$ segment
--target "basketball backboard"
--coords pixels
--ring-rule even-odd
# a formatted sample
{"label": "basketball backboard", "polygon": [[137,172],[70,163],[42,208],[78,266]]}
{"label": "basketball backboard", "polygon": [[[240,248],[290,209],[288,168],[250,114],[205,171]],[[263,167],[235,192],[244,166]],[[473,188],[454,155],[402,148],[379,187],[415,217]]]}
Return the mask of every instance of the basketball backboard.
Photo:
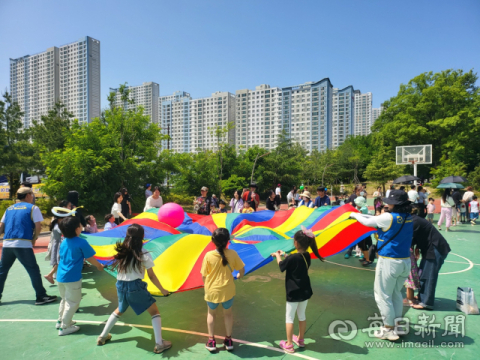
{"label": "basketball backboard", "polygon": [[396,146],[396,165],[428,164],[432,164],[432,145],[411,145],[407,146]]}

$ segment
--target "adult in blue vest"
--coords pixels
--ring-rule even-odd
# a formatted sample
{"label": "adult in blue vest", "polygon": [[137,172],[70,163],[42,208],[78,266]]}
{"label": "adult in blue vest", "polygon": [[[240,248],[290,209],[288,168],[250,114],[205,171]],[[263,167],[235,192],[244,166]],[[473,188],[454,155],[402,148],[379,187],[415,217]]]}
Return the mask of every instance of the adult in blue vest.
{"label": "adult in blue vest", "polygon": [[30,277],[31,281],[36,293],[36,299],[35,304],[39,305],[55,301],[58,296],[48,296],[43,285],[39,267],[33,251],[33,247],[41,229],[41,224],[43,218],[39,208],[32,204],[33,198],[33,193],[31,188],[27,187],[22,187],[17,192],[17,198],[20,202],[9,207],[5,212],[0,222],[0,234],[4,233],[3,248],[0,264],[0,299],[1,299],[6,279],[9,271],[17,258],[27,271]]}
{"label": "adult in blue vest", "polygon": [[356,213],[352,213],[350,217],[354,218],[364,225],[378,229],[378,238],[377,250],[379,258],[376,269],[374,289],[375,300],[383,318],[384,326],[374,335],[379,338],[394,341],[399,339],[398,333],[403,334],[395,321],[402,317],[403,304],[402,289],[411,269],[410,251],[413,235],[413,223],[411,213],[412,208],[406,192],[398,190],[392,190],[387,198],[383,198],[383,202],[388,205],[388,211],[378,216],[367,216]]}

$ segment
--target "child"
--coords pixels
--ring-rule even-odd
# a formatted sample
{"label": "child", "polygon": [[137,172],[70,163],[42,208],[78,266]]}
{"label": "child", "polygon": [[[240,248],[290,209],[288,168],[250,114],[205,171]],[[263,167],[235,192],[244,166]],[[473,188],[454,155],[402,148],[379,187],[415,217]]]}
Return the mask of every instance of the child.
{"label": "child", "polygon": [[462,202],[460,205],[461,222],[462,223],[466,222],[466,207],[465,203]]}
{"label": "child", "polygon": [[117,226],[115,222],[115,218],[114,218],[113,214],[106,214],[104,220],[105,218],[105,222],[104,231],[106,231],[112,229]]}
{"label": "child", "polygon": [[427,220],[431,223],[433,224],[433,219],[435,210],[434,199],[432,198],[430,198],[428,199],[429,203],[427,206]]}
{"label": "child", "polygon": [[251,203],[249,201],[245,201],[244,204],[244,206],[242,210],[242,213],[253,213],[254,211],[252,207],[251,208]]}
{"label": "child", "polygon": [[203,281],[205,285],[205,297],[208,307],[207,323],[209,338],[205,348],[211,352],[216,350],[216,342],[214,336],[214,330],[217,306],[221,303],[224,310],[224,319],[226,332],[226,336],[223,343],[227,351],[233,350],[233,342],[231,337],[232,333],[233,321],[232,307],[235,294],[235,288],[234,279],[232,273],[235,270],[239,271],[237,278],[243,277],[245,271],[244,264],[236,252],[230,249],[226,249],[230,236],[229,231],[224,228],[217,228],[212,235],[212,241],[216,247],[216,250],[207,252],[203,260],[201,271]]}
{"label": "child", "polygon": [[477,196],[473,195],[472,200],[471,202],[470,200],[469,207],[470,218],[472,226],[474,226],[476,223],[476,219],[480,218],[479,217],[479,203],[477,200]]}
{"label": "child", "polygon": [[222,200],[220,200],[219,203],[219,208],[212,208],[211,213],[211,214],[222,213],[227,213],[226,207],[226,203]]}
{"label": "child", "polygon": [[410,306],[418,304],[414,296],[414,291],[420,289],[420,284],[419,271],[417,263],[417,257],[415,253],[413,248],[410,248],[411,269],[409,275],[404,284],[406,288],[406,292],[407,298],[403,300],[404,306]]}
{"label": "child", "polygon": [[168,349],[172,346],[171,342],[162,339],[161,324],[161,318],[156,303],[156,301],[148,291],[146,283],[142,281],[146,270],[150,280],[161,292],[165,297],[170,293],[163,288],[153,270],[154,263],[152,257],[149,252],[143,249],[144,229],[141,225],[133,224],[128,227],[126,236],[123,242],[117,242],[115,249],[114,261],[111,266],[113,270],[117,270],[117,281],[116,285],[119,304],[117,308],[110,316],[101,334],[97,340],[97,345],[103,345],[113,337],[109,333],[119,318],[130,306],[137,315],[139,315],[146,311],[151,315],[152,325],[154,331],[155,345],[153,352],[158,354]]}
{"label": "child", "polygon": [[[361,255],[359,257],[359,261],[361,261],[363,266],[369,266],[374,262],[369,259],[369,249],[372,245],[372,240],[370,234],[364,238],[358,243],[358,247],[359,247],[361,251]],[[368,214],[368,209],[365,197],[359,196],[354,201],[357,209],[360,213],[364,214]]]}
{"label": "child", "polygon": [[[300,347],[305,347],[304,338],[306,327],[306,320],[305,311],[307,306],[308,300],[313,294],[308,273],[308,270],[311,264],[311,257],[307,250],[311,248],[314,254],[322,261],[325,260],[319,255],[314,233],[302,226],[302,230],[297,231],[294,236],[294,243],[297,253],[288,256],[282,261],[281,256],[286,254],[280,250],[270,255],[275,257],[282,273],[286,271],[285,283],[287,304],[286,307],[286,328],[287,340],[280,341],[280,347],[287,353],[294,353],[294,348],[293,343]],[[299,324],[299,336],[293,335],[295,313],[297,313]]]}
{"label": "child", "polygon": [[[53,285],[56,274],[59,260],[59,251],[60,245],[63,239],[62,234],[58,225],[61,220],[61,217],[54,216],[50,224],[49,228],[51,232],[50,241],[48,247],[47,254],[45,258],[46,261],[50,261],[50,264],[52,267],[51,271],[46,275],[43,275],[45,279]],[[71,210],[72,206],[68,201],[64,200],[60,202],[59,207],[62,207],[66,209]]]}
{"label": "child", "polygon": [[82,297],[82,271],[84,259],[87,259],[91,264],[96,266],[99,271],[103,271],[103,266],[94,258],[95,252],[85,239],[79,237],[82,231],[82,226],[78,216],[71,216],[62,219],[59,226],[64,238],[60,246],[60,259],[57,272],[57,280],[60,295],[62,299],[60,303],[59,312],[59,317],[56,326],[59,336],[67,335],[75,332],[81,329],[72,320],[74,315],[78,308]]}
{"label": "child", "polygon": [[88,215],[85,219],[87,224],[85,228],[85,231],[89,233],[98,233],[98,231],[95,217],[92,215]]}

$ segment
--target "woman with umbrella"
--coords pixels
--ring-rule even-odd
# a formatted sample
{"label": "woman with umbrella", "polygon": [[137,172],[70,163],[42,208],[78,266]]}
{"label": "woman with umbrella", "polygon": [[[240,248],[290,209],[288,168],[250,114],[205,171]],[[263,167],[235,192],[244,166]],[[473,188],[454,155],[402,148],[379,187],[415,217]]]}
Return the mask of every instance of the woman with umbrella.
{"label": "woman with umbrella", "polygon": [[403,299],[401,291],[411,269],[410,251],[413,235],[413,224],[411,214],[412,208],[405,192],[398,190],[394,190],[383,200],[388,206],[388,211],[378,216],[371,217],[352,212],[350,217],[355,219],[363,225],[378,228],[378,237],[377,252],[379,257],[375,275],[374,292],[376,303],[384,320],[384,325],[374,336],[392,341],[398,340],[399,336],[395,330],[395,319],[402,317]]}

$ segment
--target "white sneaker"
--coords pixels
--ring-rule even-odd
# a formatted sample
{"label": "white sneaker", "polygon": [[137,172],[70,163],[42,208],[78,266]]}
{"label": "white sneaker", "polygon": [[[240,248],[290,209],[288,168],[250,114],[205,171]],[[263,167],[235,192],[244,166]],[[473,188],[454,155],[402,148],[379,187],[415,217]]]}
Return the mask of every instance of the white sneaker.
{"label": "white sneaker", "polygon": [[375,337],[379,338],[380,339],[385,339],[391,341],[395,341],[399,339],[399,337],[395,332],[393,329],[388,329],[384,327],[382,327],[377,331],[375,333]]}
{"label": "white sneaker", "polygon": [[73,325],[64,329],[59,329],[58,335],[61,336],[62,336],[74,333],[80,330],[80,327],[75,325]]}
{"label": "white sneaker", "polygon": [[[58,331],[61,327],[61,322],[59,321],[58,320],[56,324],[56,328]],[[71,324],[71,325],[75,325],[76,323],[76,321],[72,321]]]}

